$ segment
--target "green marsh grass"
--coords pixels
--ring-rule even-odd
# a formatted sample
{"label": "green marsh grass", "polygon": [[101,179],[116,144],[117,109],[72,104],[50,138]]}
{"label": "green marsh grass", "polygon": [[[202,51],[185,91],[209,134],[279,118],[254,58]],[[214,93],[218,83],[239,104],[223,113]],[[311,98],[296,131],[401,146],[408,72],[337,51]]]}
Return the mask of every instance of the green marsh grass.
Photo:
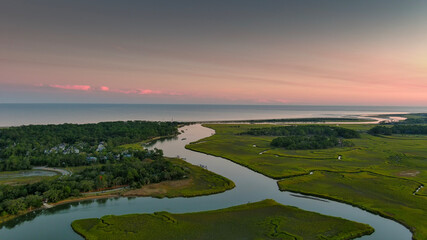
{"label": "green marsh grass", "polygon": [[409,180],[393,177],[389,177],[365,172],[353,173],[319,172],[315,171],[313,174],[289,178],[279,181],[279,186],[281,190],[285,190],[324,197],[349,203],[389,218],[395,219],[409,227],[414,234],[415,239],[426,239],[427,235],[427,197],[413,194],[414,190],[421,186],[417,183]]}
{"label": "green marsh grass", "polygon": [[216,239],[230,240],[243,239],[252,239],[313,240],[326,239],[337,240],[352,239],[366,234],[370,234],[374,231],[370,226],[335,217],[331,217],[311,212],[304,211],[294,207],[286,206],[277,203],[272,200],[265,200],[260,202],[247,204],[219,210],[204,212],[180,214],[173,214],[165,212],[150,214],[135,214],[119,216],[105,216],[99,219],[89,219],[77,220],[72,223],[72,228],[88,240],[103,239],[153,239],[160,240],[189,239],[193,240]]}
{"label": "green marsh grass", "polygon": [[[205,126],[215,130],[217,134],[186,146],[188,149],[226,158],[272,178],[285,180],[281,184],[294,179],[306,179],[311,182],[300,189],[298,185],[289,184],[284,189],[327,197],[353,204],[366,209],[397,220],[407,225],[415,234],[416,239],[427,239],[427,191],[424,186],[414,197],[412,193],[421,185],[427,186],[427,135],[408,135],[374,136],[365,133],[375,125],[369,124],[341,124],[340,126],[361,132],[361,138],[350,139],[354,143],[354,147],[349,147],[314,150],[288,150],[281,148],[271,148],[270,143],[274,137],[260,136],[238,135],[251,128],[270,127],[275,125],[241,124],[206,124]],[[332,172],[329,174],[350,174],[345,179],[350,181],[343,183],[349,196],[357,195],[360,199],[356,202],[339,194],[340,188],[335,188],[334,183],[339,185],[341,178],[325,177],[324,181],[318,181],[318,189],[308,174],[312,171]],[[358,195],[359,191],[365,187],[366,193]],[[384,186],[376,191],[375,187]],[[354,185],[350,180],[354,176]],[[337,159],[340,154],[342,159]]]}

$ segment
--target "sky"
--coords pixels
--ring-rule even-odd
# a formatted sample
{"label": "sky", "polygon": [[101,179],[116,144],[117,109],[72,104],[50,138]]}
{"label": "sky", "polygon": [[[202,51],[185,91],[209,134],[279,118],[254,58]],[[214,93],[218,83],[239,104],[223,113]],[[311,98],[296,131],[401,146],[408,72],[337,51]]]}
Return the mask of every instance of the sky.
{"label": "sky", "polygon": [[427,0],[360,0],[354,1],[332,0],[223,0],[213,1],[193,0],[118,1],[106,0],[50,0],[27,1],[15,0],[2,0],[0,4],[0,103],[140,103],[179,104],[278,104],[301,105],[386,105],[427,106]]}

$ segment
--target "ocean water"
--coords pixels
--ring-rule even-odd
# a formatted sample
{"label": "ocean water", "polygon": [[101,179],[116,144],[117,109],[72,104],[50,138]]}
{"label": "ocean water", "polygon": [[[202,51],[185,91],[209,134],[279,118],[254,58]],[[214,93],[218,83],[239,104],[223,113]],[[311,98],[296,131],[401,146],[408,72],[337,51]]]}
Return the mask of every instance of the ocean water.
{"label": "ocean water", "polygon": [[0,126],[15,126],[33,124],[87,123],[94,123],[104,121],[135,120],[164,121],[200,121],[265,119],[280,118],[323,117],[338,117],[359,115],[388,113],[427,112],[427,107],[414,107],[370,106],[294,106],[288,105],[284,106],[272,105],[184,105],[162,104],[0,104]]}

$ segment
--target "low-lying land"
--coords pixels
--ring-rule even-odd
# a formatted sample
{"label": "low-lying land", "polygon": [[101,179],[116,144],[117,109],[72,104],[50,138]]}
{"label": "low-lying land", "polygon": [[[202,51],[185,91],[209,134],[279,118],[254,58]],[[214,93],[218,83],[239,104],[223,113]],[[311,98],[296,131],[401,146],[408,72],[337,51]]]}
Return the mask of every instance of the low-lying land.
{"label": "low-lying land", "polygon": [[419,184],[413,181],[394,177],[389,177],[365,172],[355,173],[316,172],[312,174],[289,178],[279,181],[279,186],[281,190],[285,190],[324,197],[341,201],[363,208],[389,218],[395,219],[411,228],[416,239],[424,239],[427,234],[427,198],[424,196],[414,195],[414,190],[418,188]]}
{"label": "low-lying land", "polygon": [[[325,178],[323,185],[316,188],[315,184],[307,184],[305,188],[299,189],[295,186],[292,190],[303,193],[319,195],[347,202],[394,219],[406,224],[414,233],[415,239],[427,239],[427,233],[424,226],[426,221],[421,215],[427,216],[427,200],[425,187],[420,189],[414,196],[413,193],[422,185],[427,185],[427,136],[414,134],[371,135],[367,132],[377,125],[341,125],[339,126],[357,131],[361,137],[350,139],[353,144],[349,146],[342,146],[323,149],[294,150],[283,147],[275,147],[270,144],[276,136],[244,134],[255,128],[272,128],[276,125],[224,124],[205,124],[216,131],[215,135],[186,146],[189,149],[229,159],[272,178],[290,181],[295,177],[303,179],[307,178],[311,182],[309,173],[321,171],[342,174],[348,173],[345,179],[349,181],[346,186],[347,191],[352,193],[346,196],[339,194],[340,188],[334,186],[334,181],[338,184],[341,178]],[[369,187],[369,182],[362,181],[358,176],[363,176],[367,179],[373,179],[379,184]],[[352,202],[349,196],[356,195],[360,196],[360,201]],[[365,195],[358,195],[361,189],[367,191]],[[355,185],[349,182],[354,177]],[[367,189],[362,189],[366,183]],[[361,173],[352,175],[349,173]]]}
{"label": "low-lying land", "polygon": [[135,214],[119,216],[105,216],[99,219],[89,219],[77,220],[72,223],[73,229],[88,240],[103,239],[155,239],[159,240],[188,239],[276,239],[291,240],[330,239],[337,240],[352,239],[364,235],[373,233],[373,229],[367,225],[342,219],[305,211],[292,207],[281,205],[271,200],[265,200],[260,202],[242,205],[214,211],[180,214],[173,214],[165,212],[150,214]]}
{"label": "low-lying land", "polygon": [[369,133],[375,135],[383,135],[402,134],[411,134],[426,135],[427,133],[427,125],[406,125],[400,124],[402,125],[384,126],[377,126],[369,130]]}
{"label": "low-lying land", "polygon": [[174,197],[191,197],[219,193],[234,188],[235,186],[234,182],[224,177],[207,170],[201,167],[190,164],[180,159],[171,159],[172,162],[188,170],[189,173],[188,178],[181,180],[169,181],[165,181],[158,183],[146,185],[138,189],[133,189],[122,193],[121,196],[149,196],[162,198],[163,197],[173,198]]}
{"label": "low-lying land", "polygon": [[272,125],[222,124],[207,124],[203,125],[215,130],[216,134],[186,146],[188,149],[226,158],[272,178],[279,179],[292,176],[306,174],[313,170],[344,171],[359,171],[363,170],[375,172],[390,176],[403,177],[402,173],[408,171],[418,171],[418,173],[407,178],[418,181],[424,184],[427,183],[427,163],[426,159],[427,153],[427,135],[393,135],[389,136],[381,135],[377,136],[368,134],[367,131],[376,125],[342,125],[341,127],[352,129],[360,132],[360,138],[350,139],[354,146],[348,147],[337,147],[325,149],[293,150],[283,148],[271,147],[271,141],[278,136],[264,136],[240,135],[253,128],[272,127]]}
{"label": "low-lying land", "polygon": [[[178,135],[178,122],[160,122],[128,121],[126,122],[105,122],[94,124],[37,125],[3,128],[0,132],[0,176],[5,175],[4,181],[0,178],[0,221],[5,221],[43,206],[48,207],[66,202],[77,201],[88,198],[103,198],[123,194],[127,196],[188,197],[222,192],[234,187],[234,183],[227,179],[210,172],[186,163],[181,160],[164,158],[161,149],[147,150],[142,146],[148,141],[162,137]],[[68,169],[63,176],[47,177],[34,176],[28,177],[22,177],[16,172],[2,172],[6,170],[17,170],[21,169],[27,174],[34,165],[46,165],[50,167],[61,167]],[[53,169],[40,167],[38,171]]]}
{"label": "low-lying land", "polygon": [[246,132],[241,133],[242,135],[261,136],[277,136],[271,141],[270,145],[274,147],[279,147],[291,150],[323,149],[335,147],[346,147],[353,146],[352,142],[344,139],[360,138],[360,134],[357,131],[345,128],[325,125],[296,125],[292,126],[284,126],[272,127],[256,128],[250,129]]}
{"label": "low-lying land", "polygon": [[[413,113],[409,114],[391,114],[381,115],[377,117],[395,117],[404,118],[404,121],[392,122],[392,124],[396,125],[407,124],[427,124],[427,113]],[[389,124],[391,123],[384,122],[381,123]]]}
{"label": "low-lying land", "polygon": [[[133,168],[136,170],[127,169],[122,166],[116,166],[98,165],[95,167],[87,167],[83,168],[70,177],[66,176],[58,182],[54,182],[50,183],[43,181],[35,185],[15,186],[20,188],[18,190],[11,186],[0,185],[0,189],[2,200],[0,207],[2,214],[0,218],[0,222],[4,222],[42,206],[42,199],[48,200],[50,205],[54,205],[89,199],[123,196],[142,196],[165,197],[189,197],[219,193],[234,188],[234,184],[231,180],[197,166],[192,165],[180,159],[169,159],[161,160],[161,166],[156,162],[154,168]],[[111,172],[124,170],[129,179],[123,178],[119,176],[114,178],[108,176],[109,172],[105,170],[110,168]],[[30,192],[41,188],[37,185],[45,186],[50,188],[41,195]],[[116,191],[108,191],[108,182],[119,184],[120,189]],[[150,175],[138,176],[135,170],[141,171],[154,171],[152,177],[154,178],[149,178]],[[186,175],[173,180],[174,173],[180,168]],[[95,179],[93,182],[87,179],[82,179],[79,183],[74,182],[82,177],[94,175]],[[122,188],[126,183],[127,179],[132,181],[132,188]],[[15,198],[8,198],[14,191],[18,194]],[[101,176],[94,170],[99,168],[103,170]],[[86,190],[92,190],[92,192],[80,194]],[[152,169],[160,167],[158,172]],[[136,163],[130,163],[131,168]],[[170,169],[164,169],[171,164]],[[163,178],[157,173],[163,173]],[[167,160],[170,164],[163,162]],[[144,165],[154,163],[143,163]]]}
{"label": "low-lying land", "polygon": [[55,178],[59,176],[57,173],[44,171],[34,170],[26,170],[24,171],[16,171],[0,172],[0,185],[4,184],[5,185],[22,185],[34,183],[38,182],[45,179]]}
{"label": "low-lying land", "polygon": [[[326,123],[335,122],[339,123],[341,122],[345,123],[350,122],[348,123],[357,122],[377,122],[377,120],[372,118],[368,116],[369,117],[357,118],[342,117],[332,118],[334,117],[326,118],[290,118],[272,119],[268,119],[246,120],[232,120],[220,121],[222,123]],[[218,122],[218,121],[205,121],[201,123],[211,123]]]}

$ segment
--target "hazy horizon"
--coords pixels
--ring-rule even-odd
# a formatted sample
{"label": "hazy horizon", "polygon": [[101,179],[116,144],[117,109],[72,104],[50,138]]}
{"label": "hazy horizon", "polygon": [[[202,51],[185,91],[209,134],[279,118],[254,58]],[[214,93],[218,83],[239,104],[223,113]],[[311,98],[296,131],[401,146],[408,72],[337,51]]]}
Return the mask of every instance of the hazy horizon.
{"label": "hazy horizon", "polygon": [[118,1],[105,0],[87,1],[44,0],[38,1],[3,1],[0,13],[0,103],[74,103],[199,104],[278,105],[358,105],[381,106],[427,106],[427,30],[427,2],[388,0],[340,1],[336,0],[266,1],[243,0],[225,1]]}
{"label": "hazy horizon", "polygon": [[255,103],[244,103],[240,104],[230,103],[126,103],[108,102],[104,103],[94,102],[0,102],[0,105],[191,105],[195,105],[195,106],[199,105],[204,106],[202,105],[223,106],[264,106],[287,107],[293,107],[291,106],[302,107],[306,106],[309,107],[411,107],[420,108],[427,107],[426,105],[371,105],[365,104],[367,105],[345,104],[341,105],[335,104],[336,105],[328,104],[277,104]]}
{"label": "hazy horizon", "polygon": [[79,103],[75,104],[62,104],[49,103],[45,104],[0,104],[0,110],[1,116],[0,123],[0,127],[11,126],[17,126],[33,124],[89,123],[111,121],[124,121],[135,120],[158,121],[181,121],[185,122],[206,121],[252,120],[269,119],[298,118],[326,118],[347,117],[354,118],[360,116],[387,114],[418,113],[427,112],[427,107],[395,106],[323,106],[301,105],[254,105],[182,104],[83,104]]}

